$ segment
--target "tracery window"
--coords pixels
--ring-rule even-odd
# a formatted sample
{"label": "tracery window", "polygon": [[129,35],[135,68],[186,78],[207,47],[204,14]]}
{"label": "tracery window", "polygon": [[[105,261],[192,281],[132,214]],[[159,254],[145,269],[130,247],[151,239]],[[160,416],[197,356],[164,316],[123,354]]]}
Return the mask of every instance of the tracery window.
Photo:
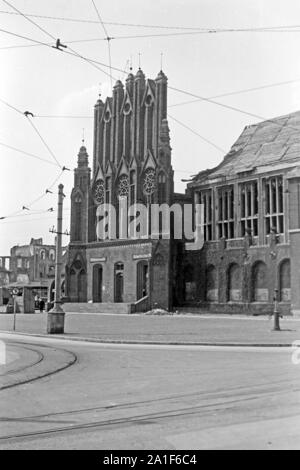
{"label": "tracery window", "polygon": [[121,175],[119,179],[118,190],[118,195],[121,197],[128,197],[129,193],[129,180],[127,175]]}
{"label": "tracery window", "polygon": [[95,182],[94,189],[93,193],[95,202],[99,205],[104,203],[104,182],[102,179]]}
{"label": "tracery window", "polygon": [[148,198],[150,198],[154,192],[156,188],[155,177],[155,170],[152,168],[147,168],[144,175],[143,187],[143,191],[144,195]]}

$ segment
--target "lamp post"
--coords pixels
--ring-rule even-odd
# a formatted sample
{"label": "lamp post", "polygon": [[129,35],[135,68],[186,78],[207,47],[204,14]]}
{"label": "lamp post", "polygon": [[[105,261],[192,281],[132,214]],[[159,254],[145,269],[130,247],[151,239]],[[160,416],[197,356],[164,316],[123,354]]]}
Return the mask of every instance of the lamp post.
{"label": "lamp post", "polygon": [[61,306],[61,281],[62,259],[62,233],[63,211],[63,198],[65,197],[63,193],[63,186],[61,183],[58,188],[59,189],[58,196],[58,205],[56,246],[56,253],[55,276],[55,288],[54,307],[48,312],[47,325],[47,334],[64,334],[64,321],[65,313]]}

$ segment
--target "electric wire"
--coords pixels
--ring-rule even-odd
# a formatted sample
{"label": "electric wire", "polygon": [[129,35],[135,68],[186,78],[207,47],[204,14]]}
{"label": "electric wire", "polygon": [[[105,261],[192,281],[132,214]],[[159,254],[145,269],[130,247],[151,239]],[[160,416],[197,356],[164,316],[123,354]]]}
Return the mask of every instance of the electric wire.
{"label": "electric wire", "polygon": [[62,166],[53,152],[43,137],[40,132],[30,118],[30,117],[27,116],[27,119],[30,124],[35,131],[46,148],[59,167],[62,168]]}
{"label": "electric wire", "polygon": [[[146,28],[157,29],[167,29],[190,30],[213,31],[223,32],[223,30],[236,32],[234,31],[266,31],[291,29],[300,28],[300,25],[291,25],[267,26],[256,27],[240,28],[220,28],[214,27],[206,28],[181,26],[161,25],[153,25],[136,23],[132,23],[110,22],[106,21],[102,23],[105,25]],[[71,22],[84,23],[97,24],[100,22],[92,19],[88,19],[52,16],[46,15],[30,14],[26,13],[27,17],[56,20]],[[0,10],[0,14],[19,15],[22,13]]]}
{"label": "electric wire", "polygon": [[43,158],[36,155],[9,145],[2,142],[0,142],[0,145],[7,148],[22,154],[39,160],[49,164],[57,166],[54,162]]}
{"label": "electric wire", "polygon": [[111,55],[110,42],[111,38],[110,38],[107,30],[103,22],[102,18],[94,0],[91,0],[94,8],[95,10],[102,27],[104,32],[106,36],[108,48],[108,53],[110,72],[110,74],[111,90],[113,86],[112,82],[111,63]]}
{"label": "electric wire", "polygon": [[[18,217],[22,215],[23,217],[23,212],[24,210],[28,210],[31,212],[31,211],[30,207],[38,202],[42,199],[46,197],[46,195],[52,192],[50,191],[61,177],[64,171],[62,170],[55,178],[43,193],[30,202],[23,205],[21,209],[13,212],[5,216],[1,217],[0,216],[0,220],[3,220],[9,218],[14,218]],[[30,215],[34,215],[34,211],[33,213],[27,214]],[[49,210],[47,208],[46,212]]]}
{"label": "electric wire", "polygon": [[210,140],[206,138],[193,129],[182,122],[176,118],[168,114],[169,119],[170,118],[183,127],[187,129],[191,132],[197,136],[205,142],[209,144],[219,151],[224,154],[228,153],[223,149]]}
{"label": "electric wire", "polygon": [[[208,98],[177,88],[170,86],[169,85],[169,89],[191,96],[195,97],[201,101],[207,102],[229,110],[237,112],[241,114],[256,118],[265,122],[269,122],[279,126],[282,127],[282,124],[279,123],[278,120],[274,119],[269,119],[257,114],[249,112],[239,108],[216,101],[214,99]],[[289,125],[285,126],[295,130],[299,132],[299,128]]]}
{"label": "electric wire", "polygon": [[6,0],[2,0],[3,2],[13,9],[20,15],[35,26],[44,33],[53,39],[56,40],[56,38],[51,34],[27,16],[19,10],[13,5]]}
{"label": "electric wire", "polygon": [[[29,18],[23,13],[11,4],[6,0],[2,0],[21,15],[28,21],[35,26],[45,34],[49,37],[55,41],[58,39],[34,21]],[[107,73],[102,69],[96,65],[95,61],[93,61],[81,55],[75,50],[69,47],[70,51],[72,51],[74,55],[89,63],[95,68],[99,70],[103,73],[107,75]],[[62,52],[69,53],[69,52],[62,49],[58,49]],[[43,45],[48,45],[49,47],[53,47],[46,44]]]}
{"label": "electric wire", "polygon": [[[219,94],[208,97],[208,99],[215,99],[223,97],[232,96],[236,95],[250,92],[257,91],[274,87],[300,82],[300,78],[296,78],[296,79],[279,82],[274,83],[245,89]],[[187,101],[169,105],[169,108],[173,107],[177,107],[183,105],[190,104],[203,101],[201,100],[203,99],[199,98],[198,99]]]}

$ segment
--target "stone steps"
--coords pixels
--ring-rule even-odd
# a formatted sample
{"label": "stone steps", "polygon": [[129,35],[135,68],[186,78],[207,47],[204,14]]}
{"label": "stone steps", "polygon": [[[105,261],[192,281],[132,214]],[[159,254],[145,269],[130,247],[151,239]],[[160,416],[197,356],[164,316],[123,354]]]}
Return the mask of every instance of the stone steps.
{"label": "stone steps", "polygon": [[125,314],[130,314],[132,310],[131,303],[63,303],[63,310],[67,313],[71,312],[82,313],[104,313]]}

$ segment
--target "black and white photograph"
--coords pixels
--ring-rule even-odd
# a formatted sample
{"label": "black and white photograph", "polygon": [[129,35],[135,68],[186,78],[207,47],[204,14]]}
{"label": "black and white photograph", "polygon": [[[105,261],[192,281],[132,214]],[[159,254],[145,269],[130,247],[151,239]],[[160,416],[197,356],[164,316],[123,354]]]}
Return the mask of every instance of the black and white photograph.
{"label": "black and white photograph", "polygon": [[300,1],[289,0],[0,0],[0,153],[0,450],[95,451],[93,465],[133,467],[145,466],[187,465],[196,468],[202,465],[202,451],[271,450],[300,450]]}

